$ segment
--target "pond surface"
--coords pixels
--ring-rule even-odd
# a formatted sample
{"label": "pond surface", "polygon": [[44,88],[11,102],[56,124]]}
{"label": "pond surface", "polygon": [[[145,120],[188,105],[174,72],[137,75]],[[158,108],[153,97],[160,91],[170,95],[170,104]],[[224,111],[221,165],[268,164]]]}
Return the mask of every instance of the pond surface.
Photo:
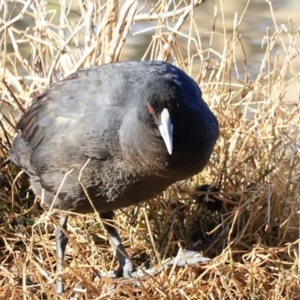
{"label": "pond surface", "polygon": [[[275,0],[270,1],[256,0],[249,1],[243,0],[235,1],[221,0],[219,1],[207,0],[204,3],[195,8],[193,13],[195,22],[191,31],[191,20],[188,18],[180,29],[181,36],[177,35],[178,44],[185,55],[190,49],[193,60],[189,74],[196,78],[197,76],[202,59],[213,59],[218,60],[222,55],[226,41],[230,40],[233,33],[239,35],[243,50],[237,44],[235,50],[236,68],[234,76],[237,78],[243,78],[246,73],[249,79],[255,79],[261,68],[261,62],[265,54],[267,46],[267,35],[272,36],[278,29],[282,31],[282,24],[284,24],[287,31],[292,36],[296,37],[300,23],[300,4],[299,0],[287,0],[289,1]],[[123,52],[122,60],[137,60],[150,58],[149,54],[145,55],[148,46],[155,31],[154,27],[157,21],[144,21],[142,22],[136,22],[132,27]],[[276,38],[278,42],[272,51],[274,57],[276,53],[284,59],[286,55],[282,46],[280,39],[289,46],[288,33],[284,33]],[[72,1],[72,9],[69,15],[71,22],[76,23],[81,15],[77,0]],[[53,17],[59,24],[59,3],[57,0],[49,1],[49,5],[55,13]],[[148,12],[154,1],[148,1],[142,12]],[[24,18],[17,26],[25,28],[29,25]],[[18,8],[12,3],[8,4],[13,8],[12,16],[18,13]],[[196,43],[189,44],[187,36],[192,36],[196,38]],[[30,48],[28,43],[23,46],[28,48],[22,51],[30,54]],[[138,9],[142,8],[146,1],[138,1]],[[169,19],[169,24],[171,27],[176,23]],[[296,45],[296,50],[300,49],[300,40]],[[244,55],[245,53],[247,64],[246,68],[244,64]],[[243,19],[239,26],[236,25],[243,15]],[[12,45],[8,45],[8,50],[13,51]],[[184,0],[180,5],[184,7]],[[214,52],[210,52],[210,45]],[[107,1],[101,1],[102,5]],[[119,1],[120,4],[125,1]]]}
{"label": "pond surface", "polygon": [[[280,0],[271,0],[271,6],[266,1],[260,0],[251,0],[244,14],[243,20],[237,30],[240,35],[246,55],[250,73],[255,76],[258,70],[266,48],[267,28],[271,36],[280,27],[283,23],[294,36],[299,29],[300,21],[300,2],[297,0],[284,1]],[[217,12],[216,23],[212,44],[214,49],[219,50],[221,54],[224,46],[224,37],[221,1],[216,1],[208,0],[194,9],[194,16],[201,38],[202,48],[205,49],[209,48],[211,36],[213,29],[214,12]],[[140,59],[143,55],[154,31],[146,31],[142,34],[135,35],[134,33],[155,25],[150,22],[145,22],[134,25],[132,29],[132,34],[128,40],[128,44],[124,53],[124,60],[131,59]],[[229,38],[233,31],[234,25],[234,18],[240,19],[246,7],[248,1],[244,0],[234,1],[229,1],[223,0],[223,7],[227,39]],[[185,22],[185,24],[180,30],[185,34],[189,34],[189,22]],[[242,54],[236,58],[243,60]],[[274,20],[271,12],[271,8],[273,9]]]}

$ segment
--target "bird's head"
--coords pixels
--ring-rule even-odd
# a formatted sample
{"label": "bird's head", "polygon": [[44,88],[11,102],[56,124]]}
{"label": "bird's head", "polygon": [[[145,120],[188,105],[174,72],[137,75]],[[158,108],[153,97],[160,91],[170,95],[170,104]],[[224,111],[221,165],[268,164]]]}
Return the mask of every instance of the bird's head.
{"label": "bird's head", "polygon": [[161,78],[156,78],[145,85],[142,92],[143,101],[138,112],[138,117],[154,135],[159,138],[162,138],[165,144],[167,151],[171,155],[173,151],[173,141],[174,131],[176,131],[176,127],[180,124],[180,119],[182,116],[183,111],[181,110],[183,101],[182,93],[180,88],[173,79]]}

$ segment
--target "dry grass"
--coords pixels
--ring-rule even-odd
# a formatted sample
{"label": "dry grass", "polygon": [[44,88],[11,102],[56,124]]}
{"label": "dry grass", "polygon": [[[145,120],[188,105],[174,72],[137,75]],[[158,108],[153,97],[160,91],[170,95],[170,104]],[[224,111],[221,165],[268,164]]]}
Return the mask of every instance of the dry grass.
{"label": "dry grass", "polygon": [[[255,78],[249,79],[247,57],[239,31],[239,26],[244,20],[235,20],[232,34],[225,31],[216,33],[213,18],[210,46],[202,48],[200,29],[193,18],[193,9],[203,1],[194,1],[190,4],[159,1],[154,7],[128,0],[116,5],[117,1],[74,1],[70,7],[69,1],[62,0],[56,4],[45,1],[18,0],[13,2],[2,2],[0,11],[1,127],[1,158],[6,159],[10,144],[15,134],[14,127],[20,114],[31,104],[33,98],[49,84],[81,68],[121,60],[133,25],[152,19],[150,26],[155,30],[144,57],[171,61],[195,78],[203,90],[204,97],[218,117],[221,129],[221,135],[209,165],[202,173],[192,179],[169,188],[166,192],[144,206],[131,207],[117,213],[116,224],[132,259],[138,264],[146,260],[151,265],[157,265],[164,259],[176,254],[179,246],[201,250],[214,261],[205,265],[180,269],[169,268],[159,275],[141,282],[141,286],[135,287],[120,279],[112,290],[110,286],[116,282],[106,279],[96,280],[98,270],[116,267],[107,238],[98,220],[90,216],[74,216],[69,227],[70,244],[67,248],[65,270],[66,294],[61,299],[68,298],[75,293],[77,299],[299,299],[300,295],[299,202],[300,163],[299,158],[299,135],[300,113],[298,104],[300,87],[299,73],[299,33],[291,21],[279,26],[274,19],[275,32],[267,30],[263,48],[264,56]],[[7,164],[0,173],[0,230],[1,234],[0,299],[52,299],[54,294],[55,262],[53,223],[40,209],[28,187],[27,179],[13,164]],[[218,196],[224,203],[221,213],[211,212],[193,201],[190,191],[203,182],[220,187]],[[223,49],[213,47],[216,37],[223,39]],[[236,55],[243,55],[243,65],[236,62]],[[183,23],[189,29],[187,34],[182,31]]]}

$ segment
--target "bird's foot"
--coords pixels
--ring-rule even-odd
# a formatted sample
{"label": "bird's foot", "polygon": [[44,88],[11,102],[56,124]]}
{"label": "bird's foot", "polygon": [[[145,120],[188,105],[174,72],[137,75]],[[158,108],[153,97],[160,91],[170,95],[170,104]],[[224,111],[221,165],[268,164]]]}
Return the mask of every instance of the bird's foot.
{"label": "bird's foot", "polygon": [[142,279],[146,278],[150,276],[155,276],[162,272],[165,267],[172,266],[183,267],[187,265],[189,266],[193,266],[197,264],[203,264],[212,260],[206,257],[201,256],[199,252],[188,250],[183,251],[180,249],[177,256],[163,263],[161,266],[147,269],[140,269],[136,270],[131,262],[127,257],[123,266],[119,266],[118,270],[105,272],[101,271],[101,276],[105,278],[118,278],[122,277],[127,279],[132,278],[138,279]]}
{"label": "bird's foot", "polygon": [[120,277],[126,278],[130,278],[135,277],[134,275],[136,271],[131,261],[127,258],[126,258],[124,264],[119,266],[120,267],[116,270],[105,272],[106,271],[101,271],[100,273],[102,278],[122,278]]}
{"label": "bird's foot", "polygon": [[183,251],[180,249],[176,257],[164,263],[163,262],[163,266],[172,266],[183,267],[187,265],[189,266],[193,266],[193,265],[206,263],[210,261],[211,261],[211,259],[206,257],[204,257],[198,252],[190,250],[187,250]]}
{"label": "bird's foot", "polygon": [[161,273],[164,268],[170,266],[183,267],[187,265],[189,266],[193,266],[197,264],[203,264],[208,262],[212,260],[211,259],[206,257],[204,257],[198,252],[190,250],[187,250],[183,251],[180,249],[176,257],[169,260],[163,263],[162,264],[161,266],[149,269],[142,269],[136,270],[132,275],[136,278],[142,279],[143,277],[159,275],[157,274]]}

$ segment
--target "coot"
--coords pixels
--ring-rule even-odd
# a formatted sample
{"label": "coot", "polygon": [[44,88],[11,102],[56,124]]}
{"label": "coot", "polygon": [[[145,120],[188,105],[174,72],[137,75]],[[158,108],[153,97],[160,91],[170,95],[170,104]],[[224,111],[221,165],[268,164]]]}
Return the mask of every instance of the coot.
{"label": "coot", "polygon": [[[13,142],[10,157],[13,162],[25,170],[29,176],[32,189],[40,198],[45,207],[80,213],[99,212],[101,218],[112,219],[114,210],[148,200],[164,190],[174,182],[185,179],[200,172],[208,162],[219,133],[217,120],[201,97],[201,92],[195,81],[177,67],[163,61],[127,61],[85,69],[74,73],[62,80],[53,84],[37,98],[22,117],[17,126],[19,133]],[[120,266],[116,272],[117,276],[132,277],[134,272],[133,264],[128,258],[120,238],[113,226],[107,222],[106,229],[118,256]],[[60,228],[56,229],[57,252],[58,260],[57,269],[60,273],[65,250],[68,240],[63,231],[67,228],[67,214],[63,214],[60,220]],[[63,285],[60,278],[55,289],[59,295],[64,292]]]}

